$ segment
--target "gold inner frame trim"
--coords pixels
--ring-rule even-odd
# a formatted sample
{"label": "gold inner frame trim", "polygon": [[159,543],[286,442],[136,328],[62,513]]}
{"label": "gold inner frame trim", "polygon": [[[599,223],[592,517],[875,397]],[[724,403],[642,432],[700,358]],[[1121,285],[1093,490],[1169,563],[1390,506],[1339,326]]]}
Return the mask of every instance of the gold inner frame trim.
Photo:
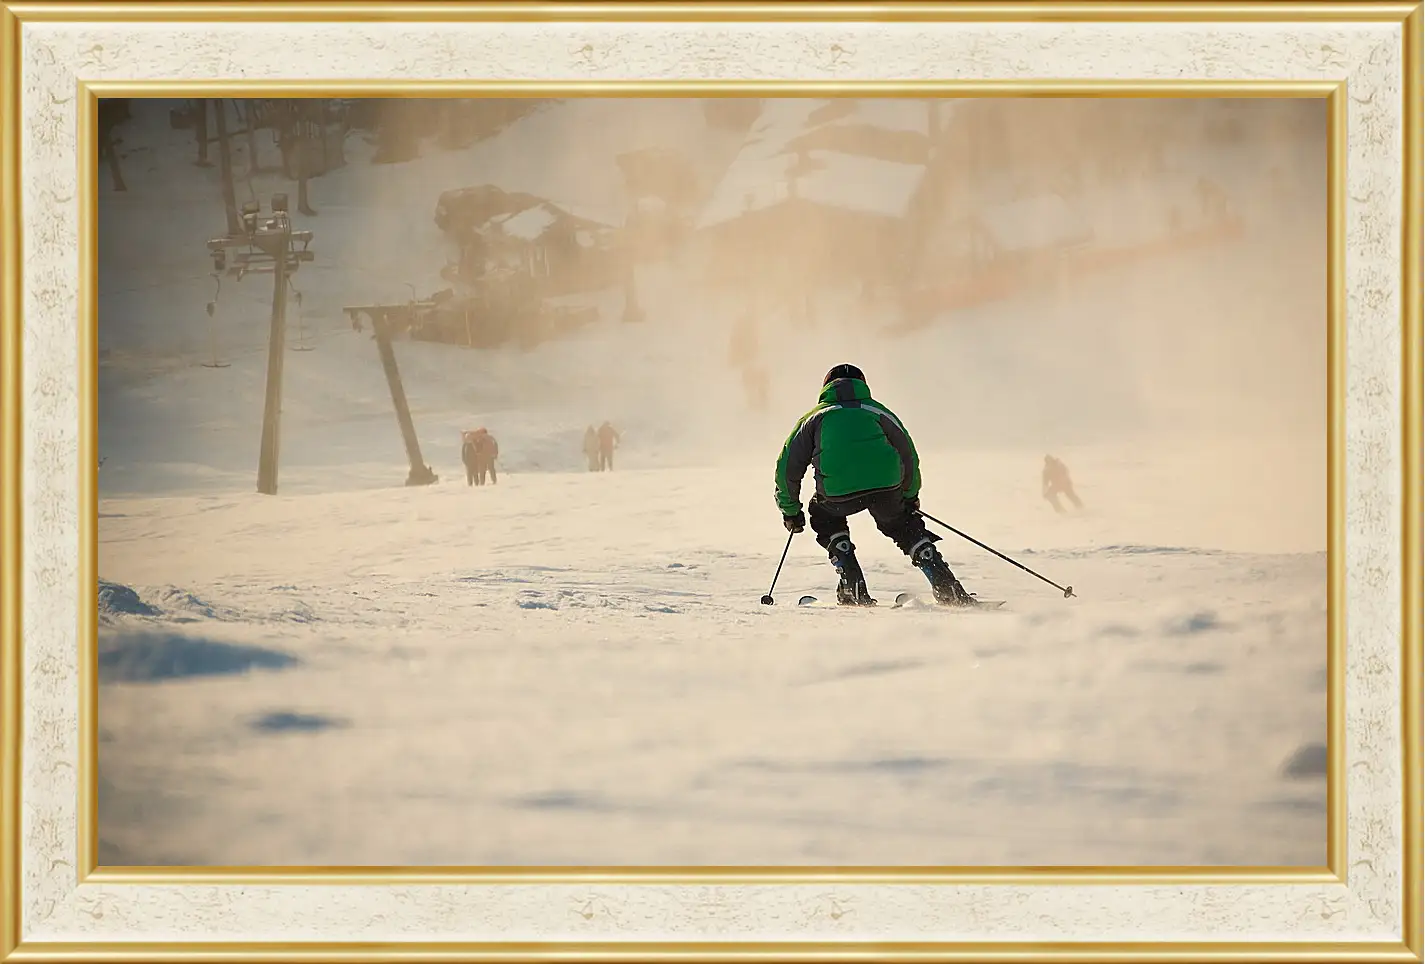
{"label": "gold inner frame trim", "polygon": [[1403,816],[1404,884],[1403,941],[1418,960],[1425,959],[1425,771],[1425,738],[1421,704],[1425,701],[1425,518],[1421,517],[1425,499],[1425,279],[1421,279],[1425,268],[1425,184],[1425,6],[1417,4],[1405,20],[1403,35],[1404,110],[1401,310],[1402,440],[1402,649],[1401,682]]}
{"label": "gold inner frame trim", "polygon": [[564,98],[692,98],[749,96],[839,98],[919,98],[946,97],[1067,99],[1072,98],[1189,99],[1221,98],[1244,99],[1283,98],[1328,100],[1344,89],[1344,82],[1252,80],[1232,81],[1004,80],[996,81],[937,80],[909,81],[424,81],[343,80],[289,81],[248,80],[211,82],[136,81],[132,82],[80,82],[79,96],[144,98],[207,97],[261,93],[268,97],[315,98],[337,95],[367,98],[510,98],[558,96]]}
{"label": "gold inner frame trim", "polygon": [[0,7],[0,119],[0,213],[0,323],[0,961],[6,958],[20,942],[21,906],[20,841],[21,837],[20,801],[22,724],[22,616],[21,605],[22,542],[21,521],[22,487],[22,337],[20,137],[20,57],[19,21],[11,10]]}
{"label": "gold inner frame trim", "polygon": [[[80,360],[80,657],[79,880],[108,883],[290,883],[327,884],[512,883],[990,883],[1081,884],[1343,883],[1346,857],[1344,666],[1344,481],[1345,347],[1344,235],[1346,96],[1343,82],[1043,82],[613,82],[395,82],[389,81],[305,83],[244,81],[201,83],[163,82],[81,83],[78,98],[80,234],[79,351]],[[562,96],[589,97],[790,96],[815,97],[933,97],[1308,98],[1324,100],[1327,112],[1327,451],[1328,557],[1327,620],[1327,863],[1326,867],[1042,866],[971,867],[811,866],[603,867],[389,867],[327,866],[99,867],[98,860],[97,748],[98,744],[97,637],[98,478],[97,459],[97,107],[100,97],[215,96],[258,92],[271,96],[461,97]]]}

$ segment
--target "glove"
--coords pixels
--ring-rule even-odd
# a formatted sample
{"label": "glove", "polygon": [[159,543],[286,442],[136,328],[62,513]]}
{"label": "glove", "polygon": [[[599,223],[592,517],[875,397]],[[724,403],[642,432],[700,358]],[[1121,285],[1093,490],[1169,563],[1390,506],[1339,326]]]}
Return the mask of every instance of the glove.
{"label": "glove", "polygon": [[806,520],[803,511],[799,510],[795,515],[784,515],[783,518],[784,527],[791,533],[801,533],[805,528]]}
{"label": "glove", "polygon": [[907,513],[913,514],[919,512],[920,508],[920,498],[917,496],[903,498],[903,503]]}

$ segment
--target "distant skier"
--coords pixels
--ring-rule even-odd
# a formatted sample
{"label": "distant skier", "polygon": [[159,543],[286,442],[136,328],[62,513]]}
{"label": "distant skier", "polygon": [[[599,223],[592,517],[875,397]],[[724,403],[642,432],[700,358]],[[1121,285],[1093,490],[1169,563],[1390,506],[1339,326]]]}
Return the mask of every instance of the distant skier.
{"label": "distant skier", "polygon": [[476,432],[477,451],[480,457],[477,480],[480,484],[484,484],[484,476],[487,471],[491,485],[497,483],[496,461],[499,451],[496,439],[483,427]]}
{"label": "distant skier", "polygon": [[1063,514],[1065,510],[1058,500],[1061,494],[1068,498],[1076,509],[1082,509],[1083,505],[1076,493],[1066,464],[1051,455],[1045,455],[1041,482],[1043,498],[1050,502],[1056,512]]}
{"label": "distant skier", "polygon": [[461,436],[462,441],[461,454],[461,459],[466,471],[467,486],[475,485],[476,470],[479,460],[478,450],[474,437],[474,431],[462,431]]}
{"label": "distant skier", "polygon": [[591,472],[600,470],[599,447],[598,435],[594,427],[591,425],[587,427],[583,442],[583,451],[588,461],[588,467]]}
{"label": "distant skier", "polygon": [[495,438],[483,427],[477,430],[464,433],[465,439],[462,448],[462,460],[465,464],[468,485],[484,485],[487,472],[492,485],[497,482],[495,463],[498,453],[498,445]]}
{"label": "distant skier", "polygon": [[613,452],[620,442],[620,435],[609,422],[605,420],[599,428],[597,432],[599,464],[599,471],[611,471],[613,467]]}
{"label": "distant skier", "polygon": [[[868,509],[879,531],[891,539],[925,575],[938,602],[959,607],[975,604],[933,544],[941,538],[928,531],[918,511],[921,482],[918,455],[911,439],[896,416],[873,399],[860,368],[845,364],[832,368],[825,376],[818,406],[800,418],[782,449],[775,471],[775,494],[786,528],[792,533],[804,531],[809,516],[811,527],[840,577],[836,598],[841,605],[874,605],[850,538],[848,516]],[[809,465],[813,470],[816,489],[803,514],[800,498],[802,480]]]}

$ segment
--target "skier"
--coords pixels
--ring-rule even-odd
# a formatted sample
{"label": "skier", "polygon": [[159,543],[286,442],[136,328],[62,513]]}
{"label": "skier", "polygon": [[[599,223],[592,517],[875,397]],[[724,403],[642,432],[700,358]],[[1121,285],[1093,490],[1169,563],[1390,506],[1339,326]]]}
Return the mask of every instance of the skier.
{"label": "skier", "polygon": [[1083,505],[1076,493],[1066,465],[1055,457],[1046,454],[1041,478],[1042,496],[1049,501],[1057,513],[1063,514],[1065,510],[1059,501],[1059,494],[1067,497],[1076,509],[1082,509]]}
{"label": "skier", "polygon": [[487,471],[491,485],[497,483],[497,477],[495,463],[498,453],[498,446],[495,438],[483,426],[473,434],[477,458],[476,469],[476,484],[484,485]]}
{"label": "skier", "polygon": [[475,485],[476,470],[479,463],[479,457],[477,445],[474,439],[474,433],[468,430],[461,433],[462,442],[461,453],[461,460],[465,467],[467,479],[467,486]]}
{"label": "skier", "polygon": [[[867,509],[879,530],[903,551],[926,577],[938,603],[967,607],[975,604],[934,545],[940,537],[928,532],[918,510],[921,481],[918,456],[912,441],[897,417],[872,397],[862,371],[851,364],[834,366],[825,376],[817,407],[801,417],[783,446],[775,471],[775,495],[787,530],[801,533],[808,522],[840,577],[836,598],[841,605],[874,605],[850,538],[848,517]],[[802,481],[808,467],[812,467],[816,490],[803,514],[800,496]]]}
{"label": "skier", "polygon": [[597,432],[599,460],[599,467],[601,471],[613,469],[613,451],[618,446],[620,439],[619,433],[613,428],[609,422],[605,421],[599,428]]}
{"label": "skier", "polygon": [[493,485],[496,481],[495,460],[498,454],[498,446],[493,436],[489,434],[487,429],[483,427],[476,430],[462,432],[462,461],[465,465],[468,485],[484,485],[487,472]]}
{"label": "skier", "polygon": [[583,443],[583,451],[588,461],[588,467],[591,472],[600,470],[599,443],[597,432],[593,426],[589,425],[586,430]]}

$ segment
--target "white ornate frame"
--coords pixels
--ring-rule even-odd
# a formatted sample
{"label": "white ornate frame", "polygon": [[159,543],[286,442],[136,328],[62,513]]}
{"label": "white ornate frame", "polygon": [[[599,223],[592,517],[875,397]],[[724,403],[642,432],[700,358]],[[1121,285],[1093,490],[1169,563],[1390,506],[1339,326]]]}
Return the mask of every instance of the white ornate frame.
{"label": "white ornate frame", "polygon": [[[0,340],[4,475],[0,631],[3,635],[3,772],[0,777],[0,960],[703,959],[1194,958],[1421,961],[1421,128],[1421,4],[732,4],[6,3],[0,10],[3,98],[3,327]],[[422,92],[685,93],[689,92],[883,93],[1326,96],[1333,120],[1332,277],[1332,827],[1330,866],[1315,872],[1110,869],[802,872],[755,869],[339,869],[128,872],[95,870],[93,830],[94,470],[94,274],[94,106],[97,95],[217,95],[261,86],[271,92],[384,92],[419,78]],[[267,29],[300,20],[302,30]]]}

